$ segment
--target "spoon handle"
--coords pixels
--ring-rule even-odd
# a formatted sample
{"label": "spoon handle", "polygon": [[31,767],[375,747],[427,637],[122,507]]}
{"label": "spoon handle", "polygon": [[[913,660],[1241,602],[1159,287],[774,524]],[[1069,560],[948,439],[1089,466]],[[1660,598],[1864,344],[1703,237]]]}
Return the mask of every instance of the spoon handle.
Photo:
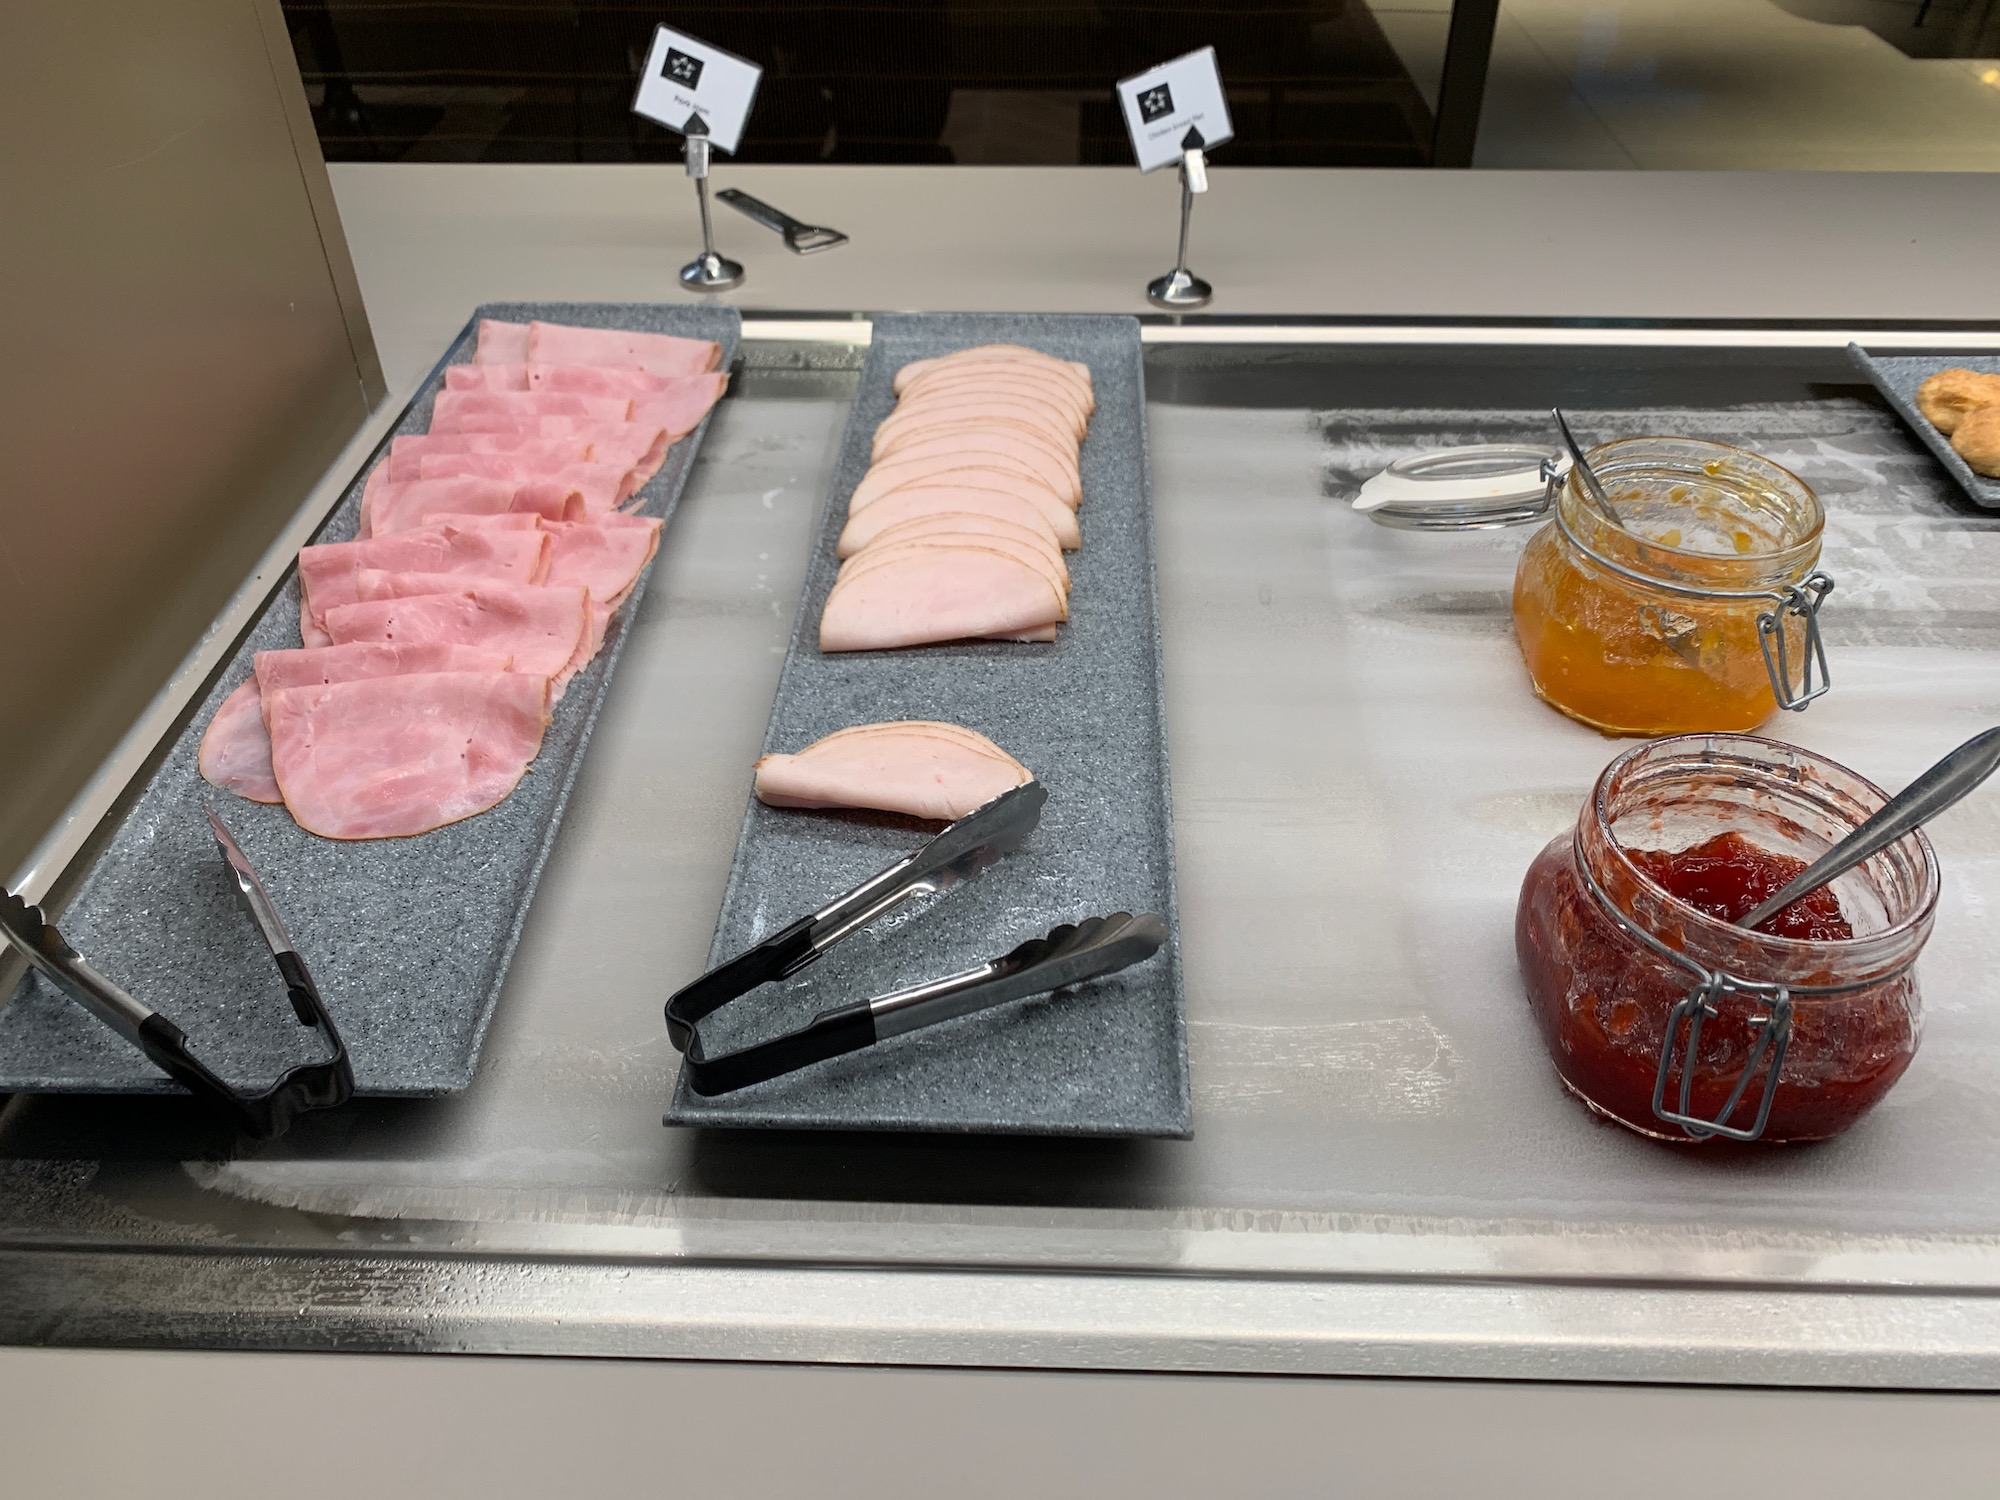
{"label": "spoon handle", "polygon": [[1978,734],[1948,754],[1780,890],[1741,919],[1739,925],[1751,931],[1789,905],[1852,868],[1962,799],[2000,767],[2000,726]]}
{"label": "spoon handle", "polygon": [[1592,469],[1560,408],[1552,408],[1551,413],[1557,424],[1577,470],[1582,479],[1584,491],[1604,520],[1617,529],[1623,529],[1623,525],[1608,495]]}

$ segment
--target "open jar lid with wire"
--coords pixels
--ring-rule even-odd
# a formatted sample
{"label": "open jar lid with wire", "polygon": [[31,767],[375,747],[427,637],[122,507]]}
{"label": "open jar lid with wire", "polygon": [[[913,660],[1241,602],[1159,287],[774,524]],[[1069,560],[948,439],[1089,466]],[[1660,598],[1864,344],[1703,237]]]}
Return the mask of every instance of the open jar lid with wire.
{"label": "open jar lid with wire", "polygon": [[1481,530],[1522,524],[1546,517],[1552,504],[1555,479],[1568,468],[1555,449],[1523,444],[1483,444],[1424,451],[1399,459],[1363,484],[1351,507],[1378,524],[1408,530]]}

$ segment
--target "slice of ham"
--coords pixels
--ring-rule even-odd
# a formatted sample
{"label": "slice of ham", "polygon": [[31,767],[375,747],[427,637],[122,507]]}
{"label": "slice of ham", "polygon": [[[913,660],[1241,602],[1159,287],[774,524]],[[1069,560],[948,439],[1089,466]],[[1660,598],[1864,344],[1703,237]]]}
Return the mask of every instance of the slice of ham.
{"label": "slice of ham", "polygon": [[638,491],[640,483],[635,470],[612,463],[567,463],[555,468],[543,468],[534,460],[524,461],[514,453],[481,454],[464,453],[425,455],[420,461],[421,478],[430,479],[471,476],[508,480],[518,484],[538,480],[565,485],[580,491],[590,511],[612,511]]}
{"label": "slice of ham", "polygon": [[591,445],[590,461],[617,463],[632,470],[641,485],[659,471],[674,437],[660,424],[633,421],[619,424],[591,424],[580,427],[577,435],[587,438]]}
{"label": "slice of ham", "polygon": [[288,689],[377,677],[441,671],[507,671],[512,663],[508,655],[458,646],[353,644],[312,649],[257,652],[254,658],[254,675],[232,691],[219,708],[203,738],[198,763],[201,774],[213,784],[256,802],[277,803],[283,800],[272,766],[272,747],[263,712],[264,696]]}
{"label": "slice of ham", "polygon": [[656,552],[662,525],[660,519],[609,514],[574,523],[544,523],[542,529],[551,544],[547,584],[585,587],[593,600],[613,609],[622,602]]}
{"label": "slice of ham", "polygon": [[257,652],[254,658],[256,680],[262,692],[273,693],[291,688],[315,686],[374,677],[461,671],[489,672],[510,670],[513,661],[507,653],[446,643],[428,642],[409,644],[354,643],[317,648]]}
{"label": "slice of ham", "polygon": [[291,814],[306,830],[330,839],[410,837],[471,816],[497,805],[511,792],[540,748],[549,717],[550,681],[543,675],[507,671],[408,674],[281,690],[272,694],[266,709],[275,775]]}
{"label": "slice of ham", "polygon": [[545,480],[511,481],[470,476],[399,483],[375,478],[385,470],[379,466],[368,482],[362,505],[364,537],[388,535],[424,526],[433,516],[446,513],[495,515],[511,512],[531,513],[554,520],[580,520],[588,511],[584,495],[572,486]]}
{"label": "slice of ham", "polygon": [[963,817],[1000,795],[1033,779],[1033,773],[984,737],[955,725],[914,722],[861,726],[832,734],[792,754],[768,754],[755,764],[755,791],[759,799],[772,806],[803,808],[851,807],[876,809],[945,822]]}
{"label": "slice of ham", "polygon": [[[408,597],[371,599],[326,611],[325,629],[335,642],[432,643],[464,645],[509,655],[516,672],[557,679],[557,692],[582,660],[590,621],[587,590],[571,587],[490,585]],[[378,580],[369,580],[370,587],[389,588]]]}
{"label": "slice of ham", "polygon": [[918,518],[945,513],[971,513],[987,515],[1044,531],[1057,546],[1073,549],[1081,543],[1075,515],[1060,505],[1046,508],[1002,491],[967,487],[958,489],[914,488],[886,496],[857,515],[852,515],[841,532],[837,551],[844,557],[859,553],[890,527]]}
{"label": "slice of ham", "polygon": [[526,363],[475,362],[448,366],[445,370],[445,389],[453,391],[526,391],[530,389]]}
{"label": "slice of ham", "polygon": [[726,388],[727,376],[721,373],[687,377],[669,389],[633,399],[629,420],[635,423],[656,424],[666,429],[676,439],[694,431]]}
{"label": "slice of ham", "polygon": [[479,363],[524,363],[528,357],[529,325],[482,318],[478,324],[475,359]]}
{"label": "slice of ham", "polygon": [[822,610],[819,647],[825,652],[887,649],[1038,630],[1058,623],[1067,613],[1057,588],[1031,565],[995,550],[967,549],[910,549],[857,577],[836,582]]}
{"label": "slice of ham", "polygon": [[396,437],[392,442],[387,477],[394,482],[406,482],[424,477],[421,466],[426,458],[473,455],[504,456],[516,460],[530,472],[544,474],[591,459],[594,444],[582,437],[544,439],[523,434],[486,434],[470,433]]}
{"label": "slice of ham", "polygon": [[237,686],[222,702],[204,733],[198,751],[198,769],[203,778],[218,787],[254,802],[270,804],[284,800],[272,767],[271,743],[265,728],[258,680],[253,676]]}
{"label": "slice of ham", "polygon": [[721,359],[721,346],[712,341],[625,330],[592,329],[540,322],[530,323],[525,356],[528,363],[627,366],[660,376],[692,374],[715,370]]}
{"label": "slice of ham", "polygon": [[545,581],[550,548],[548,539],[537,531],[521,529],[469,528],[445,524],[353,542],[307,546],[300,550],[297,567],[301,592],[301,633],[307,647],[332,644],[323,627],[326,609],[349,604],[359,599],[358,575],[362,570],[377,569],[457,575],[463,581],[478,579],[521,585]]}
{"label": "slice of ham", "polygon": [[623,422],[630,417],[632,403],[628,397],[589,396],[563,392],[508,391],[440,391],[435,398],[430,430],[436,434],[461,430],[462,419],[500,415],[522,421],[553,417],[569,417],[598,423]]}

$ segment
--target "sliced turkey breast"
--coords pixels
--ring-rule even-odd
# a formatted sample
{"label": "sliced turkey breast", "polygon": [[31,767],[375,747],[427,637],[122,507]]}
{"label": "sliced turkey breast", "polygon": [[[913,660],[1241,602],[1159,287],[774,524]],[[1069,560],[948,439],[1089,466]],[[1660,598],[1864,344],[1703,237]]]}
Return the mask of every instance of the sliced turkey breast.
{"label": "sliced turkey breast", "polygon": [[915,721],[862,726],[832,734],[794,753],[766,755],[755,764],[755,794],[769,805],[800,808],[869,808],[946,822],[965,816],[994,798],[1033,779],[1033,773],[990,741],[958,726]]}
{"label": "sliced turkey breast", "polygon": [[1067,614],[1059,589],[1031,565],[997,550],[967,548],[957,549],[911,548],[856,577],[835,583],[822,612],[819,646],[826,652],[888,649],[1036,630],[1059,622]]}

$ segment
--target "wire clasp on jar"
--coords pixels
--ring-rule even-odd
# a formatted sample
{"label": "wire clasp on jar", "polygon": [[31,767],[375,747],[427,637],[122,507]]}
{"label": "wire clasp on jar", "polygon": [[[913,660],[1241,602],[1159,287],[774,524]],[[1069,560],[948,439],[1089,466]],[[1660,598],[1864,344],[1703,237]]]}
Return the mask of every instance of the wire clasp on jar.
{"label": "wire clasp on jar", "polygon": [[[1792,1032],[1794,1004],[1797,997],[1828,997],[1858,992],[1892,980],[1914,964],[1914,955],[1887,972],[1855,983],[1810,986],[1748,980],[1705,966],[1668,944],[1617,907],[1590,870],[1580,850],[1573,850],[1574,873],[1604,916],[1660,959],[1695,976],[1694,986],[1670,1009],[1662,1035],[1652,1106],[1654,1115],[1699,1141],[1716,1135],[1747,1142],[1760,1138],[1768,1122]],[[1712,1119],[1692,1114],[1693,1079],[1703,1025],[1721,1014],[1720,1001],[1734,993],[1769,1007],[1766,1015],[1751,1018],[1757,1037],[1726,1102]],[[1755,1120],[1746,1128],[1726,1124],[1761,1071],[1765,1079]],[[1675,1056],[1682,1060],[1676,1110],[1666,1108],[1666,1095]]]}
{"label": "wire clasp on jar", "polygon": [[[1746,981],[1724,973],[1708,973],[1670,1010],[1662,1042],[1651,1107],[1656,1118],[1679,1126],[1695,1140],[1718,1136],[1752,1142],[1761,1136],[1768,1121],[1792,1031],[1792,1000],[1787,986]],[[1734,1087],[1713,1119],[1691,1113],[1691,1095],[1703,1022],[1720,1015],[1719,1001],[1733,992],[1769,1006],[1766,1015],[1751,1018],[1756,1039]],[[1754,1123],[1744,1128],[1727,1124],[1761,1070],[1765,1076]],[[1681,1056],[1681,1072],[1676,1109],[1666,1108],[1666,1096],[1675,1053]],[[1675,1039],[1684,1029],[1686,1040],[1677,1048]]]}
{"label": "wire clasp on jar", "polygon": [[[1759,614],[1757,621],[1760,645],[1777,704],[1781,709],[1799,711],[1830,688],[1830,674],[1819,622],[1819,608],[1835,586],[1831,576],[1816,571],[1799,584],[1790,586],[1774,597],[1779,608]],[[1788,637],[1783,625],[1788,615],[1805,621],[1805,638],[1798,689],[1793,689]]]}

